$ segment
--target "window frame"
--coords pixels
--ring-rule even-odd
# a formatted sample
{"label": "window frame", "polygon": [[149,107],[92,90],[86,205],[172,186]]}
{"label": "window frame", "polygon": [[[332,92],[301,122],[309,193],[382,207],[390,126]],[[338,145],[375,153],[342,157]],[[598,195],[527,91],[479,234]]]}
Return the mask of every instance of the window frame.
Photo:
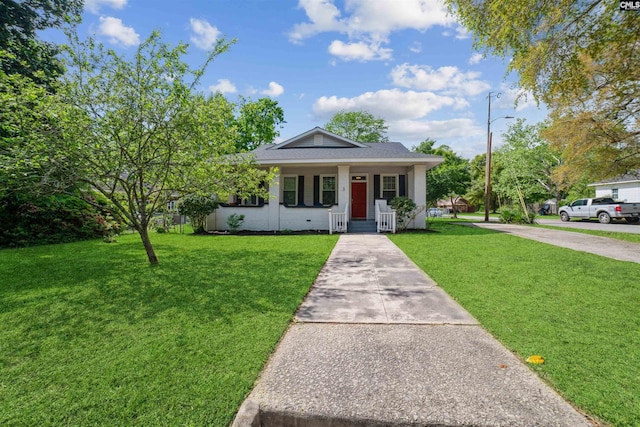
{"label": "window frame", "polygon": [[[399,174],[380,174],[380,199],[391,200],[399,195]],[[385,197],[385,180],[386,177],[390,177],[394,178],[394,195],[389,198]],[[387,192],[392,190],[386,190]]]}
{"label": "window frame", "polygon": [[[297,206],[298,204],[298,196],[299,192],[298,185],[298,175],[282,175],[282,190],[281,194],[282,198],[281,200],[284,205],[291,206]],[[285,192],[291,192],[289,191],[294,191],[294,203],[292,204],[287,204],[285,201]],[[286,190],[285,187],[285,183],[288,178],[290,178],[294,180],[295,190]]]}
{"label": "window frame", "polygon": [[[319,191],[320,203],[324,206],[331,206],[337,204],[337,198],[338,182],[337,175],[333,174],[327,174],[323,175],[320,175],[320,186]],[[324,178],[334,178],[334,190],[325,190],[328,191],[333,191],[333,201],[330,203],[326,203],[324,199]]]}
{"label": "window frame", "polygon": [[617,200],[619,199],[619,188],[612,188],[611,191],[612,195],[612,199]]}

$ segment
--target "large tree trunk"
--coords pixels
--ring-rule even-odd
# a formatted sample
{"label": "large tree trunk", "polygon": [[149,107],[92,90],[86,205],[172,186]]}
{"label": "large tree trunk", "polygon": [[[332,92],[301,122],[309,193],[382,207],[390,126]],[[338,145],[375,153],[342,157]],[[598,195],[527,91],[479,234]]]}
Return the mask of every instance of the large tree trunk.
{"label": "large tree trunk", "polygon": [[149,261],[151,265],[157,265],[159,262],[152,245],[150,241],[147,227],[143,226],[138,230],[143,244],[145,248]]}

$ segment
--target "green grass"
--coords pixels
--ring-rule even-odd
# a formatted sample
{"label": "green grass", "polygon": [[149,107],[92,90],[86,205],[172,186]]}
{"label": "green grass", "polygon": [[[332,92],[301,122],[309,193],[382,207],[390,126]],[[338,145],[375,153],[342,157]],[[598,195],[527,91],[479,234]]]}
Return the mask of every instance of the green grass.
{"label": "green grass", "polygon": [[202,236],[154,233],[152,237],[161,265],[150,268],[137,235],[120,236],[118,243],[110,244],[94,241],[0,251],[0,425],[23,426],[99,425],[120,426],[171,426],[200,425],[223,426],[229,424],[337,240],[337,236]]}
{"label": "green grass", "polygon": [[573,251],[488,230],[438,223],[433,225],[437,233],[393,235],[389,237],[455,299],[469,311],[499,340],[523,359],[535,354],[543,355],[547,363],[532,368],[562,394],[585,411],[615,426],[640,426],[640,265]]}

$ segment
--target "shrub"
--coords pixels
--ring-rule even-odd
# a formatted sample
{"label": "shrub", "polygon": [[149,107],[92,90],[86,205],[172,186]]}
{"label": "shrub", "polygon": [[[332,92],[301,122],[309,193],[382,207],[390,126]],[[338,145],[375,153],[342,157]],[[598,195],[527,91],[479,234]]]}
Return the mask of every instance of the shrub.
{"label": "shrub", "polygon": [[180,203],[178,210],[179,214],[188,216],[191,221],[194,231],[194,233],[203,233],[205,230],[205,224],[206,216],[214,212],[218,207],[218,201],[209,196],[191,195],[184,198]]}
{"label": "shrub", "polygon": [[86,196],[77,195],[61,194],[46,196],[37,196],[25,193],[13,193],[4,196],[0,202],[0,246],[29,246],[41,244],[59,243],[101,237],[111,237],[117,235],[120,229],[122,221],[118,217],[114,217],[108,201],[103,197],[95,194]]}
{"label": "shrub", "polygon": [[532,212],[528,212],[526,216],[521,208],[510,206],[508,207],[503,207],[500,211],[500,223],[526,224],[534,224],[536,215]]}
{"label": "shrub", "polygon": [[417,213],[417,206],[414,201],[407,197],[403,196],[394,197],[389,204],[396,212],[398,227],[399,230],[405,230],[412,219],[414,219]]}
{"label": "shrub", "polygon": [[233,234],[237,233],[238,228],[241,226],[244,221],[245,216],[243,214],[239,214],[233,213],[228,217],[226,222],[230,229]]}

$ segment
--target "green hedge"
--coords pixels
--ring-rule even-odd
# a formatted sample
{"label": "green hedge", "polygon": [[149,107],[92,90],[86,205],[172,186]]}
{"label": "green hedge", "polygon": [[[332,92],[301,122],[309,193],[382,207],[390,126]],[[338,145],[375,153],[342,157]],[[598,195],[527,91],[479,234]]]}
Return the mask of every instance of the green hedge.
{"label": "green hedge", "polygon": [[27,193],[13,193],[0,198],[0,247],[12,247],[67,242],[107,236],[119,232],[120,222],[109,215],[107,199],[93,195],[91,201],[100,207],[93,206],[80,196],[62,194],[38,197]]}

